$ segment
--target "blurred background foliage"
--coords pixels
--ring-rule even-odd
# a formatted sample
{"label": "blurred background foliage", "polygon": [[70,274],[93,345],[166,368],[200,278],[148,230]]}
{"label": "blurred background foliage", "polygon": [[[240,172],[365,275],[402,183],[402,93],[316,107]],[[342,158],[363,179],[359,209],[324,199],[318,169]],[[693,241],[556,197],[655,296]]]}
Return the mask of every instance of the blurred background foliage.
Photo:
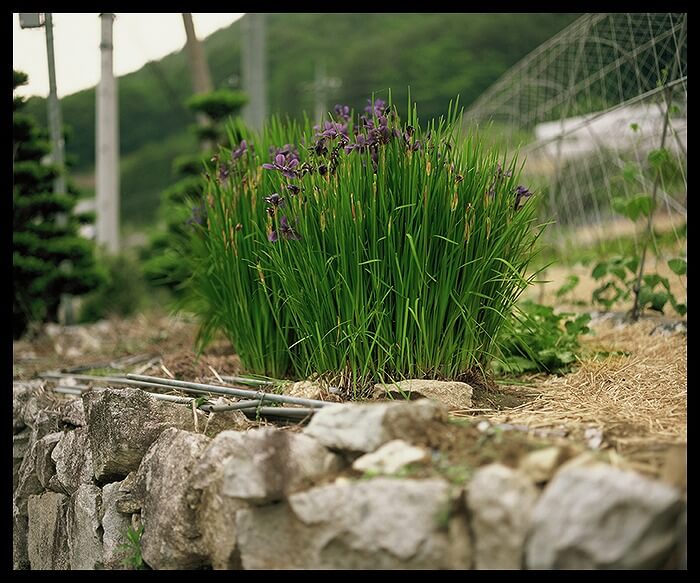
{"label": "blurred background foliage", "polygon": [[[269,14],[267,28],[269,113],[301,117],[303,111],[314,111],[314,96],[309,87],[313,83],[316,65],[324,64],[327,76],[339,78],[343,85],[329,92],[329,107],[340,102],[361,110],[372,93],[385,98],[389,87],[402,115],[409,86],[413,100],[419,103],[422,120],[445,114],[450,101],[459,93],[463,106],[468,106],[512,65],[576,19],[579,14]],[[122,220],[125,226],[144,227],[157,221],[161,192],[178,178],[173,168],[174,157],[198,152],[198,137],[188,129],[195,121],[193,112],[185,105],[191,93],[185,51],[179,51],[118,79],[120,113]],[[63,119],[72,129],[67,153],[77,161],[73,171],[81,186],[89,190],[94,169],[94,88],[62,98]],[[241,89],[241,24],[240,20],[208,37],[203,43],[215,88]],[[26,110],[46,125],[46,104],[44,98],[30,98]]]}

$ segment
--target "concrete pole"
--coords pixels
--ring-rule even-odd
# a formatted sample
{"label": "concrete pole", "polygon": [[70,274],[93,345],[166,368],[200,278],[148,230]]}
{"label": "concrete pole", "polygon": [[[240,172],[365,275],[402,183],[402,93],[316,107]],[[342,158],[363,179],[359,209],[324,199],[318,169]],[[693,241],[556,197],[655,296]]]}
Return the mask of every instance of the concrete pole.
{"label": "concrete pole", "polygon": [[[64,141],[62,129],[62,122],[60,104],[57,96],[53,36],[52,13],[45,13],[45,25],[49,79],[48,116],[50,136],[52,144],[52,162],[57,167],[59,172],[54,181],[54,192],[58,194],[66,193],[65,170]],[[65,222],[65,217],[62,218],[61,222]]]}
{"label": "concrete pole", "polygon": [[96,145],[97,185],[97,243],[105,245],[109,253],[117,253],[119,249],[119,154],[118,113],[116,83],[113,72],[113,49],[112,38],[114,13],[100,13],[101,23],[101,78],[98,85],[96,106],[97,112]]}
{"label": "concrete pole", "polygon": [[327,97],[328,81],[326,77],[326,70],[325,61],[320,60],[316,62],[315,71],[315,76],[314,91],[315,95],[314,104],[314,120],[322,124],[322,120],[326,120],[328,111],[327,106]]}
{"label": "concrete pole", "polygon": [[243,116],[246,123],[257,130],[261,130],[267,115],[267,83],[265,29],[265,14],[252,14],[246,14],[242,21],[243,31],[242,59],[243,85],[249,99],[248,103],[243,110]]}

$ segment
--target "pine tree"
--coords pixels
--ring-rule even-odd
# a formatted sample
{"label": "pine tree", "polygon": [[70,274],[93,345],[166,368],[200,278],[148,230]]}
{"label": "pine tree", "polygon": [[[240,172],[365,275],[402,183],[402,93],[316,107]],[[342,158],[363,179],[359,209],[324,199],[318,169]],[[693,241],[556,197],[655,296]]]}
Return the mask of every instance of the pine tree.
{"label": "pine tree", "polygon": [[[65,194],[53,193],[53,182],[58,172],[57,168],[42,161],[51,149],[45,134],[31,116],[22,111],[26,103],[23,97],[15,95],[13,99],[13,337],[18,338],[27,331],[30,324],[57,320],[61,294],[81,295],[95,288],[103,278],[95,263],[93,243],[77,235],[79,226],[86,219],[71,214],[76,202],[77,192],[70,184]],[[13,70],[13,91],[27,82],[27,75]]]}

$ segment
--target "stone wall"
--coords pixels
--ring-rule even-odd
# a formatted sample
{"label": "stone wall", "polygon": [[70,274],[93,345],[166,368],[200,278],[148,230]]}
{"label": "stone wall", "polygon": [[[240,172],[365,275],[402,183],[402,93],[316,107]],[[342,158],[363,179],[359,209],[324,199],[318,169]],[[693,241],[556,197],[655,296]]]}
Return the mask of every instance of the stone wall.
{"label": "stone wall", "polygon": [[[433,401],[335,405],[320,410],[305,429],[250,426],[241,413],[207,415],[182,406],[158,401],[139,389],[94,389],[79,400],[59,400],[34,382],[13,385],[13,560],[15,569],[134,569],[140,553],[147,569],[456,569],[685,568],[686,510],[681,491],[660,482],[597,462],[585,454],[561,464],[554,448],[537,451],[516,469],[495,463],[478,468],[464,485],[438,477],[411,478],[394,475],[406,464],[430,458],[431,452],[410,444],[425,426],[446,421],[445,411]],[[127,544],[127,531],[142,533],[137,544]]]}

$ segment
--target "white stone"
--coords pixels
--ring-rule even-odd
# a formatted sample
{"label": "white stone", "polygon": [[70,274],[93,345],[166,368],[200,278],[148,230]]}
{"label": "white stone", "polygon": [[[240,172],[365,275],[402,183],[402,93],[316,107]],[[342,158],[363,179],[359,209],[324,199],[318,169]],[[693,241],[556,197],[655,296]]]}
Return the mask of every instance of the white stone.
{"label": "white stone", "polygon": [[396,473],[409,464],[423,461],[428,457],[428,452],[421,448],[413,446],[402,440],[392,440],[382,446],[374,452],[366,454],[355,460],[352,467],[357,471],[391,475]]}

